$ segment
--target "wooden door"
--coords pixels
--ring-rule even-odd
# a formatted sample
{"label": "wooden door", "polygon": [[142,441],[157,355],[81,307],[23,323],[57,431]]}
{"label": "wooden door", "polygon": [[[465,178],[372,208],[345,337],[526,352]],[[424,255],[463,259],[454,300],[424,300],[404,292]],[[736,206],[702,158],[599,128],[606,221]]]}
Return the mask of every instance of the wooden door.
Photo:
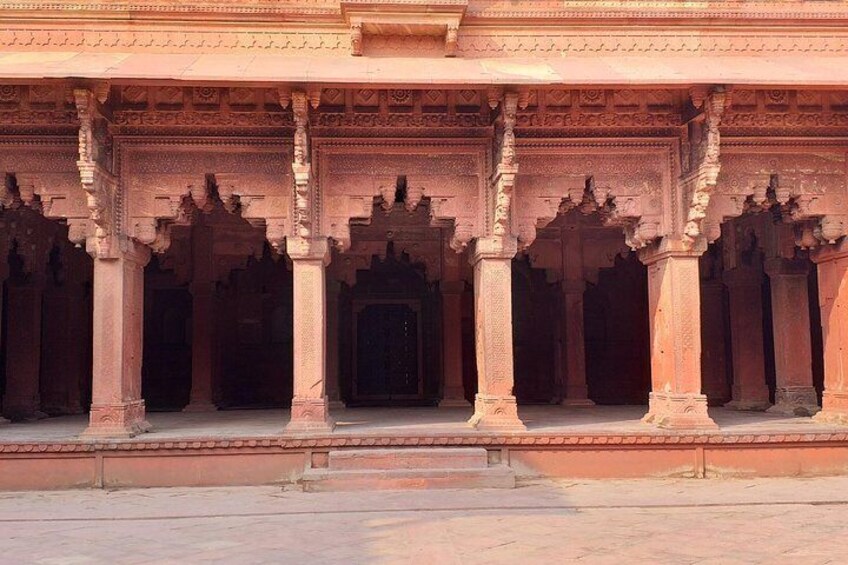
{"label": "wooden door", "polygon": [[421,312],[420,300],[361,300],[354,302],[354,351],[355,355],[353,387],[354,400],[402,400],[423,398],[423,374]]}

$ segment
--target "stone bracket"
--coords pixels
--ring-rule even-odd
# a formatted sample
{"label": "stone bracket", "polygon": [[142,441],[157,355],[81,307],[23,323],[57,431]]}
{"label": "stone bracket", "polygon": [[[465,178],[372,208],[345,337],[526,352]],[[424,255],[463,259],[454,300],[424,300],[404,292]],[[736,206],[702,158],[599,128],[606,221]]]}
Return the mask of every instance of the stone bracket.
{"label": "stone bracket", "polygon": [[459,27],[468,5],[468,0],[442,0],[438,1],[418,0],[407,1],[363,0],[341,0],[340,5],[343,16],[350,29],[351,47],[351,54],[355,56],[363,56],[363,45],[365,36],[444,36],[446,57],[454,57],[457,52]]}

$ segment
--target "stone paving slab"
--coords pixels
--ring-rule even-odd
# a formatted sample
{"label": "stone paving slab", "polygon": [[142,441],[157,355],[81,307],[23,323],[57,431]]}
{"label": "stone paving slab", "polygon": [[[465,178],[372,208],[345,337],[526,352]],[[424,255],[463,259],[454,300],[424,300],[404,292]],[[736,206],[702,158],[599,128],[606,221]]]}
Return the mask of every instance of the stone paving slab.
{"label": "stone paving slab", "polygon": [[535,563],[686,563],[697,564],[768,563],[844,563],[848,550],[848,477],[811,479],[586,481],[526,482],[513,491],[476,490],[332,493],[311,494],[268,487],[201,489],[154,489],[107,491],[30,492],[0,494],[0,562],[63,565],[82,563],[423,563],[432,564]]}

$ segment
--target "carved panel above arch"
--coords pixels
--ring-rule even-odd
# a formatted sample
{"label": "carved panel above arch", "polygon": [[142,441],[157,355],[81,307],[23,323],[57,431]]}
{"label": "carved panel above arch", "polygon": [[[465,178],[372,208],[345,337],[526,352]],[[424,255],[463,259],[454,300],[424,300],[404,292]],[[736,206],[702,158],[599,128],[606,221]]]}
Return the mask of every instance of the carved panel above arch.
{"label": "carved panel above arch", "polygon": [[481,228],[481,202],[486,191],[489,151],[489,140],[429,140],[424,142],[389,140],[330,140],[314,139],[313,144],[313,162],[317,163],[320,211],[319,232],[334,239],[342,250],[350,248],[350,220],[370,221],[375,198],[380,198],[386,209],[394,206],[395,190],[399,177],[406,177],[406,196],[404,204],[408,211],[414,211],[423,197],[430,199],[431,222],[436,225],[452,224],[454,228],[450,245],[456,250],[462,250]]}
{"label": "carved panel above arch", "polygon": [[830,244],[848,232],[848,140],[778,140],[767,143],[751,140],[735,139],[724,142],[722,152],[722,168],[717,181],[717,194],[707,217],[707,235],[711,242],[719,237],[721,222],[740,215],[747,210],[760,210],[766,208],[778,207],[785,221],[792,222],[814,223],[816,240]]}
{"label": "carved panel above arch", "polygon": [[189,197],[201,210],[208,199],[207,175],[213,175],[221,200],[229,211],[236,212],[252,223],[265,226],[267,239],[279,251],[289,230],[293,184],[291,169],[291,144],[261,140],[216,141],[212,140],[171,139],[163,143],[151,143],[125,139],[119,141],[119,155],[122,187],[127,199],[128,235],[145,244],[153,245],[167,233],[167,224],[183,220],[184,200]]}
{"label": "carved panel above arch", "polygon": [[675,139],[662,138],[647,140],[519,140],[517,153],[520,170],[516,184],[516,201],[513,227],[523,247],[531,245],[536,236],[536,230],[552,221],[560,213],[576,207],[586,213],[599,212],[607,225],[623,226],[630,247],[642,247],[667,233],[673,221],[677,168]]}
{"label": "carved panel above arch", "polygon": [[0,202],[0,206],[12,205],[14,200],[18,200],[20,204],[40,211],[45,217],[66,222],[69,227],[68,237],[74,244],[82,244],[93,229],[85,193],[80,183],[80,176],[77,167],[78,151],[76,138],[52,138],[48,140],[36,138],[8,138],[0,140],[0,173],[14,176],[17,191],[17,195],[5,194],[6,188]]}

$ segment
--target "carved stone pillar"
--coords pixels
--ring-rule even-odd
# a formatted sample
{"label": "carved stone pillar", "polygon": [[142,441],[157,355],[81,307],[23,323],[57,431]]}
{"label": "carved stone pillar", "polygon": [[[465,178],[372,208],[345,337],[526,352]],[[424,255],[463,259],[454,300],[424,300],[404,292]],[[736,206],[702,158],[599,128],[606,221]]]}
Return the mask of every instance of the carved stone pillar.
{"label": "carved stone pillar", "polygon": [[327,394],[330,408],[344,408],[345,405],[341,398],[340,388],[339,351],[340,344],[339,337],[339,296],[342,284],[335,280],[327,280]]}
{"label": "carved stone pillar", "polygon": [[702,342],[702,392],[707,396],[709,404],[714,405],[727,403],[730,399],[730,388],[728,384],[727,357],[725,342],[724,289],[721,281],[714,279],[703,279],[700,286],[701,300]]}
{"label": "carved stone pillar", "polygon": [[666,428],[698,428],[709,429],[717,427],[707,413],[707,397],[702,393],[701,372],[701,329],[699,259],[702,249],[689,249],[679,241],[663,239],[658,249],[647,250],[640,259],[648,266],[648,289],[650,325],[652,390],[649,399],[649,409],[642,421]]}
{"label": "carved stone pillar", "polygon": [[817,264],[819,297],[823,335],[824,363],[824,386],[821,411],[815,415],[815,420],[829,423],[848,424],[848,244],[844,238],[839,245],[823,247],[811,257]]}
{"label": "carved stone pillar", "polygon": [[561,404],[565,406],[591,406],[595,404],[588,398],[588,389],[586,379],[585,344],[584,331],[584,296],[585,288],[583,256],[583,241],[580,223],[570,223],[561,229],[563,276],[560,320],[561,328],[561,366],[563,373],[561,377],[563,398]]}
{"label": "carved stone pillar", "polygon": [[3,415],[12,420],[29,420],[47,417],[40,409],[40,397],[39,393],[40,377],[41,335],[43,279],[40,275],[30,275],[26,281],[8,281],[7,286],[7,311],[6,318],[9,324],[7,329],[6,368],[6,388],[3,404]]}
{"label": "carved stone pillar", "polygon": [[[90,380],[91,368],[88,357],[90,316],[90,306],[86,294],[85,281],[77,271],[90,269],[89,265],[70,265],[65,271],[64,280],[61,285],[47,289],[43,295],[43,319],[45,323],[42,332],[41,381],[41,406],[43,411],[51,415],[82,413],[81,390],[83,379]],[[81,261],[66,254],[62,261],[77,263]]]}
{"label": "carved stone pillar", "polygon": [[517,251],[517,240],[510,236],[477,238],[471,257],[474,270],[475,331],[478,378],[478,392],[475,399],[475,412],[469,422],[481,430],[521,431],[525,428],[518,416],[516,399],[513,392],[514,382],[512,306],[511,283],[511,261]]}
{"label": "carved stone pillar", "polygon": [[215,283],[213,279],[213,230],[210,226],[197,225],[192,228],[192,281],[190,287],[192,299],[192,380],[189,404],[183,410],[187,412],[205,412],[217,410],[213,397],[213,392],[216,354],[215,293]]}
{"label": "carved stone pillar", "polygon": [[769,393],[765,378],[765,371],[762,300],[762,275],[759,268],[743,266],[723,272],[723,281],[728,290],[733,373],[732,400],[725,407],[738,410],[750,410],[761,411],[770,408]]}
{"label": "carved stone pillar", "polygon": [[[6,238],[0,233],[0,324],[2,324],[3,316],[3,290],[9,275],[9,266],[7,258],[8,250]],[[9,421],[1,415],[0,416],[0,425],[9,423]],[[0,221],[0,228],[5,228],[4,224]],[[0,327],[0,336],[2,336],[2,327]],[[2,403],[0,403],[0,407],[2,407]],[[0,415],[2,412],[0,409]]]}
{"label": "carved stone pillar", "polygon": [[765,261],[765,270],[770,278],[776,378],[775,405],[768,412],[788,415],[811,416],[819,410],[817,394],[813,386],[811,341],[808,290],[808,265],[807,261],[772,258]]}
{"label": "carved stone pillar", "polygon": [[141,371],[143,344],[144,267],[150,259],[150,249],[129,242],[132,248],[118,253],[115,258],[94,258],[93,299],[93,368],[92,401],[89,426],[83,435],[101,437],[132,437],[151,428],[145,417],[145,405],[141,395]]}
{"label": "carved stone pillar", "polygon": [[462,317],[462,297],[466,284],[462,281],[442,281],[440,285],[442,304],[442,343],[444,386],[443,397],[439,403],[439,407],[466,407],[470,405],[465,396],[463,381]]}
{"label": "carved stone pillar", "polygon": [[290,432],[330,432],[334,426],[329,414],[326,387],[327,359],[326,355],[327,337],[326,310],[326,267],[330,258],[328,240],[324,238],[311,238],[291,237],[286,240],[286,250],[293,263],[293,324],[294,390],[290,421],[286,429]]}
{"label": "carved stone pillar", "polygon": [[561,318],[563,343],[561,349],[563,358],[562,362],[563,372],[562,378],[563,388],[563,397],[561,404],[565,406],[593,406],[594,402],[589,399],[586,378],[585,346],[584,339],[584,318],[583,314],[585,285],[583,280],[568,280],[562,282],[562,305]]}

